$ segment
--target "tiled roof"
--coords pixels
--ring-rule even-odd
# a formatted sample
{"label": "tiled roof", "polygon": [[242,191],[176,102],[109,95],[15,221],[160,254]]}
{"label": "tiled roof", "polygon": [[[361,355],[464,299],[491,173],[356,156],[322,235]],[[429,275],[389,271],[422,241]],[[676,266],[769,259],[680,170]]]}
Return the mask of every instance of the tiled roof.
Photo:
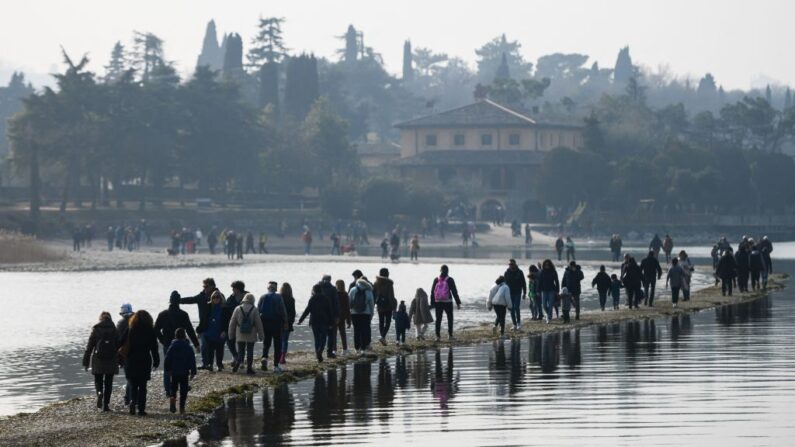
{"label": "tiled roof", "polygon": [[576,128],[581,126],[576,126],[561,124],[541,123],[530,117],[528,112],[514,108],[504,106],[490,100],[484,99],[465,106],[431,115],[410,120],[396,125],[397,128],[447,127],[535,127],[539,126],[550,127],[567,127]]}
{"label": "tiled roof", "polygon": [[543,159],[544,152],[523,150],[437,150],[423,152],[415,156],[396,160],[389,164],[393,166],[458,166],[467,167],[517,165],[529,166],[534,165],[540,165]]}

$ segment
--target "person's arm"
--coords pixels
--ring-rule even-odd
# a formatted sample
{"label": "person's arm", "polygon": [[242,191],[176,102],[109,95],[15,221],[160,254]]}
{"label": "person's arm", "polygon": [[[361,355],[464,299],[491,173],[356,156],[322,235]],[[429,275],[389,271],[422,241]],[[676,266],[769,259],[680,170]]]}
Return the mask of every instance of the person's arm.
{"label": "person's arm", "polygon": [[525,278],[524,272],[520,272],[521,284],[521,293],[522,299],[524,299],[527,293],[527,282]]}
{"label": "person's arm", "polygon": [[92,328],[91,334],[90,334],[86,348],[83,355],[82,364],[87,371],[88,367],[89,369],[91,356],[96,345],[96,341],[97,337],[96,330]]}
{"label": "person's arm", "polygon": [[159,314],[156,319],[154,327],[155,333],[158,340],[161,344],[165,345],[166,341],[164,336],[163,325],[163,321],[162,314]]}
{"label": "person's arm", "polygon": [[164,372],[168,372],[172,371],[173,356],[173,352],[171,348],[171,346],[169,346],[165,353],[163,361],[163,370]]}
{"label": "person's arm", "polygon": [[434,278],[431,289],[430,290],[430,303],[429,307],[434,309],[435,305],[435,295],[434,291],[437,284],[438,278]]}
{"label": "person's arm", "polygon": [[557,272],[553,272],[553,284],[555,288],[555,293],[558,293],[560,290],[560,284]]}
{"label": "person's arm", "polygon": [[186,297],[180,298],[180,304],[197,304],[202,300],[207,300],[207,296],[204,292],[200,292],[198,295],[191,297]]}
{"label": "person's arm", "polygon": [[240,313],[240,311],[238,306],[233,312],[229,322],[227,334],[234,335],[236,336],[237,322],[239,311]]}
{"label": "person's arm", "polygon": [[310,298],[310,302],[307,305],[304,311],[296,324],[301,325],[305,318],[310,314],[310,310],[313,298]]}
{"label": "person's arm", "polygon": [[283,330],[287,330],[289,326],[287,309],[283,299],[280,299],[279,304],[280,304],[279,311],[282,317],[284,322],[283,326]]}
{"label": "person's arm", "polygon": [[149,348],[152,356],[152,368],[157,369],[160,363],[160,358],[158,350],[157,342],[156,338],[152,337]]}
{"label": "person's arm", "polygon": [[197,374],[196,359],[194,352],[190,350],[188,350],[189,355],[190,359],[189,361],[190,365],[190,377],[192,378]]}
{"label": "person's arm", "polygon": [[656,261],[657,278],[658,280],[661,278],[662,274],[662,270],[659,262]]}
{"label": "person's arm", "polygon": [[[185,320],[184,324],[186,332],[194,347],[199,347],[199,341],[194,328],[189,319],[185,314]],[[222,328],[222,332],[225,328]]]}
{"label": "person's arm", "polygon": [[460,308],[461,304],[461,303],[455,282],[453,278],[448,276],[447,279],[450,292],[454,299],[458,308]]}

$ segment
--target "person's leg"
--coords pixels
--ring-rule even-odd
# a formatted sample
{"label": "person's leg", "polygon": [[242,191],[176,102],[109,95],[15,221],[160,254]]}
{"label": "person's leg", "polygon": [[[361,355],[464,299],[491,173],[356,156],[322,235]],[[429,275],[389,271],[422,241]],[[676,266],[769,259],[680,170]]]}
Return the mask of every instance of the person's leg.
{"label": "person's leg", "polygon": [[145,414],[146,405],[147,401],[147,389],[148,381],[142,380],[139,385],[138,395],[136,400],[138,409],[138,414]]}
{"label": "person's leg", "polygon": [[273,334],[274,356],[274,366],[276,367],[280,364],[282,357],[282,349],[281,330],[276,329]]}
{"label": "person's leg", "polygon": [[644,300],[644,305],[648,305],[648,300],[650,283],[648,280],[644,279],[643,278],[642,283],[642,284],[644,295],[643,302]]}
{"label": "person's leg", "polygon": [[656,280],[651,280],[650,283],[648,297],[648,306],[653,306],[654,297],[656,289]]}
{"label": "person's leg", "polygon": [[[170,396],[171,395],[170,390],[170,375],[168,371],[163,370],[163,381],[164,389],[166,396]],[[162,359],[165,359],[166,353],[168,348],[167,346],[163,346],[163,355]]]}
{"label": "person's leg", "polygon": [[169,399],[169,409],[172,414],[177,411],[176,404],[176,395],[179,388],[180,380],[181,376],[171,375],[170,380],[170,389],[174,391],[166,395]]}
{"label": "person's leg", "polygon": [[[255,342],[246,342],[245,345],[247,368],[247,373],[254,374],[253,367],[253,363],[254,357],[253,359],[254,348]],[[242,357],[242,352],[241,355]]]}
{"label": "person's leg", "polygon": [[333,358],[334,355],[336,355],[337,339],[337,325],[333,325],[328,327],[326,339],[327,343],[327,356]]}
{"label": "person's leg", "polygon": [[235,340],[234,339],[230,339],[228,338],[226,342],[228,348],[230,352],[233,357],[233,364],[238,362],[238,355],[237,344]]}
{"label": "person's leg", "polygon": [[108,411],[113,388],[113,382],[114,374],[104,374],[103,401],[103,410]]}
{"label": "person's leg", "polygon": [[494,306],[497,318],[497,324],[500,329],[500,335],[504,335],[505,331],[506,315],[506,306]]}
{"label": "person's leg", "polygon": [[445,304],[445,312],[447,316],[448,328],[448,334],[451,339],[453,336],[453,331],[454,321],[453,314],[454,310],[452,302]]}
{"label": "person's leg", "polygon": [[436,303],[435,310],[435,317],[436,315],[435,324],[435,332],[437,339],[440,338],[440,333],[442,321],[441,321],[443,314],[444,316],[443,304],[439,303]]}
{"label": "person's leg", "polygon": [[599,290],[598,292],[600,307],[603,312],[605,309],[606,301],[607,297],[607,293],[608,292]]}
{"label": "person's leg", "polygon": [[512,305],[514,309],[516,309],[515,313],[516,317],[516,324],[518,328],[521,328],[521,300],[522,298],[521,291],[514,296],[512,294]]}
{"label": "person's leg", "polygon": [[384,339],[385,335],[384,326],[384,322],[385,316],[384,312],[380,311],[378,311],[378,324],[380,339]]}
{"label": "person's leg", "polygon": [[220,372],[224,368],[223,364],[224,350],[224,343],[221,339],[220,341],[214,342],[215,358],[217,368]]}
{"label": "person's leg", "polygon": [[190,377],[186,376],[181,377],[178,385],[179,387],[179,410],[181,414],[184,413],[189,389],[189,378]]}
{"label": "person's leg", "polygon": [[94,378],[95,393],[97,397],[97,407],[101,409],[103,398],[103,374],[93,374]]}
{"label": "person's leg", "polygon": [[578,292],[577,294],[573,294],[573,301],[575,309],[575,319],[579,321],[580,309],[580,295]]}
{"label": "person's leg", "polygon": [[362,332],[360,315],[353,315],[351,316],[353,328],[353,343],[355,351],[360,351],[362,348]]}
{"label": "person's leg", "polygon": [[202,367],[206,367],[210,366],[209,357],[209,350],[206,338],[203,334],[199,334],[200,346],[201,357],[202,363]]}
{"label": "person's leg", "polygon": [[129,380],[128,382],[130,386],[130,396],[131,398],[129,408],[130,414],[134,414],[137,403],[138,396],[139,392],[139,386],[140,382],[137,380]]}
{"label": "person's leg", "polygon": [[671,287],[672,299],[672,303],[675,307],[678,303],[679,295],[680,291],[680,287]]}
{"label": "person's leg", "polygon": [[263,349],[262,353],[261,366],[263,370],[267,369],[268,360],[271,344],[273,340],[272,332],[269,330],[264,331],[263,344]]}
{"label": "person's leg", "polygon": [[238,354],[237,355],[235,364],[233,366],[233,372],[236,372],[243,363],[246,357],[245,353],[246,343],[244,342],[237,342],[237,347],[236,349]]}
{"label": "person's leg", "polygon": [[347,351],[348,349],[347,335],[346,330],[346,326],[344,321],[341,321],[338,326],[338,329],[343,351]]}

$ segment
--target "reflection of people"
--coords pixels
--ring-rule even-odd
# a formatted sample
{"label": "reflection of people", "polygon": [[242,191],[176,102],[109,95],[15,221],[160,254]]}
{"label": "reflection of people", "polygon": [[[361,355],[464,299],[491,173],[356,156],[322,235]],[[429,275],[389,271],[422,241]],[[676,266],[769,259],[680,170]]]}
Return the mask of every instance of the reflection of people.
{"label": "reflection of people", "polygon": [[431,381],[431,389],[434,396],[439,402],[440,408],[445,410],[448,409],[448,403],[454,396],[457,391],[458,383],[458,376],[454,375],[453,352],[452,346],[448,351],[447,358],[447,362],[444,369],[442,367],[441,350],[436,350],[435,357],[435,371]]}
{"label": "reflection of people", "polygon": [[253,435],[259,434],[264,445],[280,445],[287,442],[285,435],[291,431],[295,421],[295,405],[293,396],[287,383],[276,386],[273,390],[272,406],[268,393],[268,389],[264,390],[262,395],[263,409],[263,423],[260,434],[258,429]]}

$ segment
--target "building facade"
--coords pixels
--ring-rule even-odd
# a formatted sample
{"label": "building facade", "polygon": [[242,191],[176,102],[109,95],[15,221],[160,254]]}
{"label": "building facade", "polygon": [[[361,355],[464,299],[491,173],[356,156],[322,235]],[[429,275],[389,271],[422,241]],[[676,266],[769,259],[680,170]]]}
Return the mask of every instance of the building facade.
{"label": "building facade", "polygon": [[534,178],[546,152],[558,147],[577,149],[583,148],[583,126],[539,122],[524,111],[504,106],[486,98],[466,106],[400,123],[396,126],[400,131],[400,158],[389,165],[406,181],[434,183],[470,190],[479,218],[490,218],[497,207],[502,207],[510,217],[525,220],[536,220],[544,218],[546,208],[536,200],[534,193]]}

